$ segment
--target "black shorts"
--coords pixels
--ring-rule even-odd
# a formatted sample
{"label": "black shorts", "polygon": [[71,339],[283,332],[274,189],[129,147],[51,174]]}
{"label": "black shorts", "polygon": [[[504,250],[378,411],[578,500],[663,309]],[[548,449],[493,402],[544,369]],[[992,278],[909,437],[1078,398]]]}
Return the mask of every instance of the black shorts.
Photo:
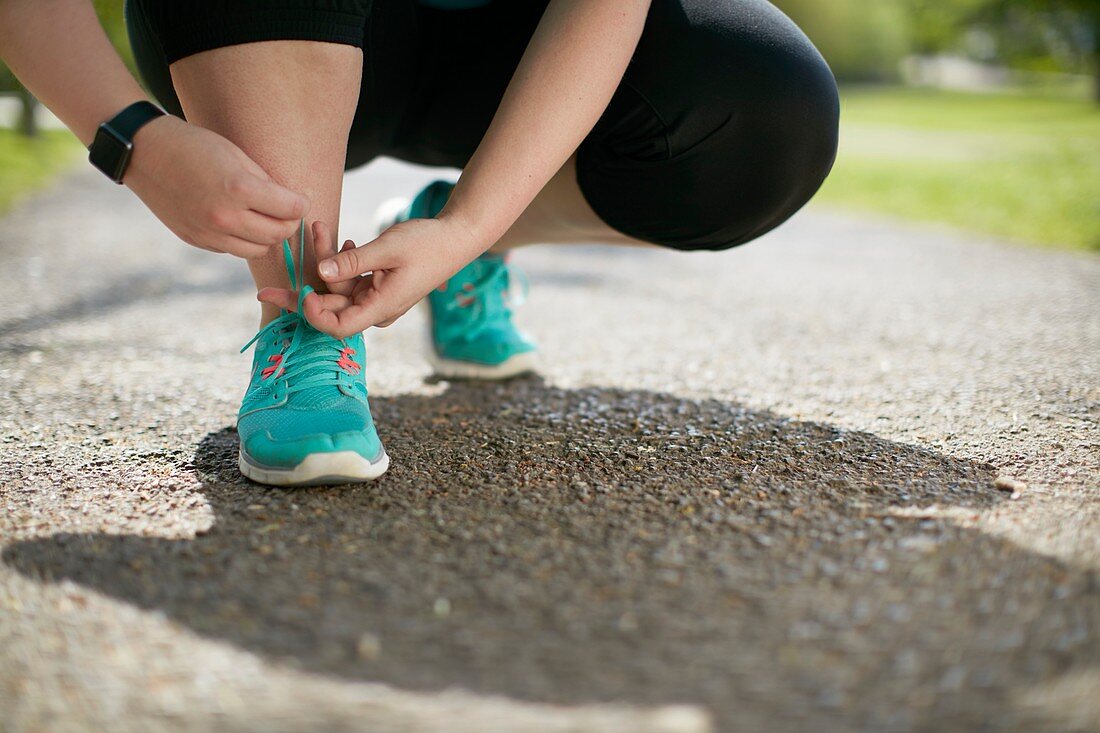
{"label": "black shorts", "polygon": [[[638,239],[682,250],[723,250],[757,238],[787,220],[814,195],[832,167],[837,147],[839,104],[835,81],[823,58],[797,26],[766,0],[653,0],[640,44],[611,103],[577,152],[578,186],[597,214],[612,228]],[[354,45],[364,49],[363,83],[348,146],[348,169],[385,155],[420,164],[464,167],[479,143],[548,0],[495,0],[480,8],[441,11],[410,0],[282,0],[128,0],[126,17],[139,69],[149,89],[170,112],[183,116],[167,69],[172,62],[195,53],[239,43],[275,40],[314,40]]]}

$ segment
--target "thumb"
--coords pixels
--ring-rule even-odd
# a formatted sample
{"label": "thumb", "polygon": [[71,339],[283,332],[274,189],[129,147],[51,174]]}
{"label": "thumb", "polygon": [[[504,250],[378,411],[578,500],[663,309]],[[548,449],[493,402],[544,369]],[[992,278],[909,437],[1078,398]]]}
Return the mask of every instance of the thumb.
{"label": "thumb", "polygon": [[320,261],[318,265],[318,271],[322,279],[328,282],[341,282],[353,279],[363,274],[392,265],[391,259],[388,255],[386,247],[382,246],[378,239],[369,246],[365,245],[360,247],[348,248],[345,243],[344,249],[334,256]]}

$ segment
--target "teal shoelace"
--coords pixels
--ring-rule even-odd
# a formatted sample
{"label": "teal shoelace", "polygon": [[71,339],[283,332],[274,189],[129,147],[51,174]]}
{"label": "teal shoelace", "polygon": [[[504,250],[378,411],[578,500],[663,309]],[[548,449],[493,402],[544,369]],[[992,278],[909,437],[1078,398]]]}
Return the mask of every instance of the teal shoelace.
{"label": "teal shoelace", "polygon": [[[458,320],[455,316],[461,316],[461,323],[455,323],[455,330],[462,329],[460,335],[468,340],[473,340],[486,331],[508,321],[514,309],[525,302],[529,288],[527,277],[519,270],[503,262],[478,284],[467,283],[450,301],[443,304],[443,311],[451,322]],[[513,283],[519,283],[518,296],[513,293]],[[501,292],[501,298],[494,297],[497,291]]]}
{"label": "teal shoelace", "polygon": [[316,387],[344,385],[350,387],[362,383],[352,378],[361,372],[362,365],[355,360],[356,352],[345,340],[339,340],[313,328],[305,318],[303,308],[305,298],[315,290],[304,282],[304,220],[300,228],[297,268],[289,240],[283,242],[284,259],[291,289],[298,292],[297,312],[282,310],[280,316],[262,328],[241,349],[241,354],[258,341],[262,344],[270,341],[273,346],[282,342],[282,351],[269,357],[270,365],[262,370],[262,381],[281,378],[288,394]]}

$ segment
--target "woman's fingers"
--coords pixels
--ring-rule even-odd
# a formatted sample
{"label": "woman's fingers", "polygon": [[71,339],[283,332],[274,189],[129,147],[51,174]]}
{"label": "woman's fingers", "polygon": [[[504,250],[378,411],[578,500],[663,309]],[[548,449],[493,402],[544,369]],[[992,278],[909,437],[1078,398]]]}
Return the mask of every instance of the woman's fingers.
{"label": "woman's fingers", "polygon": [[369,244],[358,247],[345,247],[341,252],[330,258],[321,261],[318,265],[318,271],[320,275],[326,282],[337,283],[353,279],[360,275],[387,267],[392,265],[389,249],[384,242],[384,238],[380,237]]}
{"label": "woman's fingers", "polygon": [[[378,247],[380,240],[368,247],[356,247],[353,241],[346,241],[337,253],[327,226],[322,222],[315,222],[312,227],[317,256],[321,260],[319,270],[333,292],[325,294],[311,293],[302,300],[302,311],[307,321],[316,328],[338,338],[346,338],[376,325],[387,326],[394,322],[403,309],[392,303],[394,293],[385,294],[376,287],[389,274],[384,269],[390,259],[387,255],[387,246]],[[298,311],[298,292],[283,288],[264,288],[258,294],[258,299],[288,311]],[[324,265],[336,266],[336,276],[329,275]],[[373,276],[359,277],[363,272],[373,272]],[[329,252],[332,256],[322,259]]]}
{"label": "woman's fingers", "polygon": [[[297,312],[299,292],[284,288],[264,287],[257,294],[257,299],[262,302],[272,304],[289,311]],[[336,311],[347,307],[352,302],[348,297],[332,293],[322,294],[314,292],[307,296],[305,303],[309,303],[316,296],[316,305],[322,309]]]}
{"label": "woman's fingers", "polygon": [[338,311],[332,308],[326,308],[324,304],[324,297],[316,293],[312,293],[305,298],[303,305],[304,315],[306,319],[314,328],[342,339],[344,335],[335,333],[339,325]]}
{"label": "woman's fingers", "polygon": [[[387,316],[388,311],[384,296],[375,290],[367,290],[362,292],[353,300],[334,294],[321,295],[314,293],[307,296],[303,303],[304,314],[308,322],[316,328],[338,338],[344,338],[361,332],[381,321],[389,320]],[[295,309],[297,305],[296,299],[293,305]]]}
{"label": "woman's fingers", "polygon": [[293,221],[279,220],[250,210],[242,212],[236,234],[242,239],[267,247],[273,246],[293,237],[300,224],[297,220]]}
{"label": "woman's fingers", "polygon": [[[318,262],[332,257],[338,252],[335,237],[326,223],[321,220],[315,220],[311,226],[312,241],[314,260]],[[334,284],[329,286],[331,291],[350,296],[351,284]]]}
{"label": "woman's fingers", "polygon": [[167,227],[190,244],[247,258],[266,256],[271,245],[291,235],[309,206],[308,198],[273,182],[263,170],[232,142],[213,132],[166,115],[148,126],[149,144],[141,149],[155,150],[154,154],[136,155],[127,173],[126,183]]}
{"label": "woman's fingers", "polygon": [[309,304],[307,307],[307,317],[318,328],[340,338],[345,338],[361,332],[382,321],[388,320],[385,304],[377,291],[371,290],[363,297],[359,298],[347,307],[336,311],[319,311],[311,317]]}
{"label": "woman's fingers", "polygon": [[285,310],[293,311],[297,311],[297,303],[298,295],[293,291],[282,288],[267,287],[261,289],[257,294],[257,299],[261,302],[271,304]]}
{"label": "woman's fingers", "polygon": [[[357,284],[356,279],[342,282],[331,282],[326,284],[330,291],[344,295],[350,296],[354,290]],[[355,243],[351,240],[347,240],[340,249],[340,253],[355,249]]]}
{"label": "woman's fingers", "polygon": [[312,225],[312,229],[314,246],[314,252],[317,260],[328,259],[340,252],[346,251],[355,248],[355,243],[351,240],[346,240],[338,250],[336,246],[336,242],[335,238],[330,236],[329,226],[320,220],[315,220]]}
{"label": "woman's fingers", "polygon": [[[320,221],[316,221],[313,228],[315,245],[314,250],[318,262],[328,259],[336,255],[340,251],[347,251],[355,247],[354,242],[350,240],[346,241],[338,251],[335,235],[330,232],[330,228],[324,223]],[[355,281],[346,281],[342,282],[331,282],[327,284],[330,291],[341,295],[350,296],[355,286]]]}
{"label": "woman's fingers", "polygon": [[252,210],[276,219],[298,222],[305,216],[309,208],[308,198],[271,181],[250,175],[238,184],[242,202]]}
{"label": "woman's fingers", "polygon": [[195,245],[210,250],[234,255],[246,259],[259,259],[268,255],[270,251],[270,245],[263,245],[231,235],[225,234],[219,237],[217,242],[213,246],[201,245]]}
{"label": "woman's fingers", "polygon": [[316,260],[326,259],[336,254],[335,240],[330,236],[328,226],[321,220],[315,220],[311,225],[311,230],[313,249]]}

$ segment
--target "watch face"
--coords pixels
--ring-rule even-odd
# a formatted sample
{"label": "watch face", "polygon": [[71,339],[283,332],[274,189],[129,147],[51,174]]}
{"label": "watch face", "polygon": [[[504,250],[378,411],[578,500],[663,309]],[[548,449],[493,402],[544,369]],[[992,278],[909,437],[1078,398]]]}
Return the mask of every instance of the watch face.
{"label": "watch face", "polygon": [[110,178],[121,184],[133,147],[132,143],[121,136],[106,123],[100,126],[89,150],[89,161]]}

